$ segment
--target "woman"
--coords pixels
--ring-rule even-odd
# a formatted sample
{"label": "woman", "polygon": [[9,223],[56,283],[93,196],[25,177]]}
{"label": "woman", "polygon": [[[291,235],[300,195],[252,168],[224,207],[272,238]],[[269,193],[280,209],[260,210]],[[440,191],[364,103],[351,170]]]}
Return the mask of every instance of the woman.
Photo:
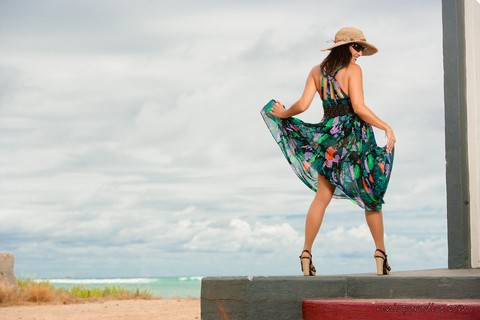
{"label": "woman", "polygon": [[[372,55],[379,51],[375,46],[367,42],[362,32],[356,28],[346,27],[336,32],[334,45],[321,51],[331,50],[329,54],[320,65],[313,67],[307,79],[304,91],[300,99],[287,109],[278,101],[272,100],[263,109],[261,113],[272,134],[298,177],[310,188],[317,192],[306,216],[304,249],[300,257],[303,275],[315,275],[316,271],[312,261],[312,246],[321,224],[327,207],[332,197],[349,199],[365,210],[366,220],[376,246],[374,257],[379,275],[388,274],[390,270],[385,249],[382,211],[383,197],[386,191],[392,168],[394,145],[396,140],[392,128],[365,105],[363,93],[362,70],[356,63],[359,57]],[[323,99],[324,116],[320,123],[316,124],[305,123],[294,116],[308,109],[316,93]],[[385,147],[377,146],[371,125],[385,131],[387,142]]]}

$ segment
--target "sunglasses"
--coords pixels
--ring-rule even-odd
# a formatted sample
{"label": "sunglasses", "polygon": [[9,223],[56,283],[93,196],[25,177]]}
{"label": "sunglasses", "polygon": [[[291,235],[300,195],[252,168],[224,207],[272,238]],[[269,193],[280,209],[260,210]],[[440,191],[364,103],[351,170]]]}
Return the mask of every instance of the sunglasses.
{"label": "sunglasses", "polygon": [[359,52],[363,52],[365,49],[365,47],[357,43],[352,43],[351,45],[355,51]]}

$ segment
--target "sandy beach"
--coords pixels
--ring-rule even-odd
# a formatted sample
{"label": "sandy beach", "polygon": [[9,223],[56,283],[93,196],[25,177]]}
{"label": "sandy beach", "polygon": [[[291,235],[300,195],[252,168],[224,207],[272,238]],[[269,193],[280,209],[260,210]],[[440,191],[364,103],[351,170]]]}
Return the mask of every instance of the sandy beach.
{"label": "sandy beach", "polygon": [[4,307],[0,307],[0,320],[63,320],[67,319],[76,320],[162,320],[185,320],[200,319],[200,299],[186,298],[179,299],[163,299],[141,300],[115,300],[62,305],[31,305]]}

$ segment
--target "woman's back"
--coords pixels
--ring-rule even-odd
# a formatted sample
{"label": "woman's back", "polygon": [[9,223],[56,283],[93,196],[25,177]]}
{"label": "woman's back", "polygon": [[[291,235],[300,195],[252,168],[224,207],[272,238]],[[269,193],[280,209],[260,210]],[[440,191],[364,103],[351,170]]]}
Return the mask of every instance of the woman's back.
{"label": "woman's back", "polygon": [[[361,68],[357,65],[351,65],[342,68],[332,74],[325,74],[325,72],[322,72],[319,65],[314,68],[315,72],[313,73],[318,93],[320,97],[323,101],[330,99],[340,99],[349,98],[349,80],[351,75],[354,68]],[[327,94],[329,92],[338,94],[333,97],[328,97]]]}

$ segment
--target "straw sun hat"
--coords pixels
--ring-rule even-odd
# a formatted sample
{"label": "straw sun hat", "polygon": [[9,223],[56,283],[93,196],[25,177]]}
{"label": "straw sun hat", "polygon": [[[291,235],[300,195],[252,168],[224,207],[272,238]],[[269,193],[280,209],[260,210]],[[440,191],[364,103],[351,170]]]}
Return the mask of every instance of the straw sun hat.
{"label": "straw sun hat", "polygon": [[334,45],[321,50],[323,51],[332,50],[333,48],[347,44],[353,43],[357,43],[365,47],[363,54],[365,56],[369,56],[374,54],[378,52],[378,49],[373,45],[367,42],[364,35],[362,31],[356,28],[352,27],[344,27],[339,30],[335,35]]}

